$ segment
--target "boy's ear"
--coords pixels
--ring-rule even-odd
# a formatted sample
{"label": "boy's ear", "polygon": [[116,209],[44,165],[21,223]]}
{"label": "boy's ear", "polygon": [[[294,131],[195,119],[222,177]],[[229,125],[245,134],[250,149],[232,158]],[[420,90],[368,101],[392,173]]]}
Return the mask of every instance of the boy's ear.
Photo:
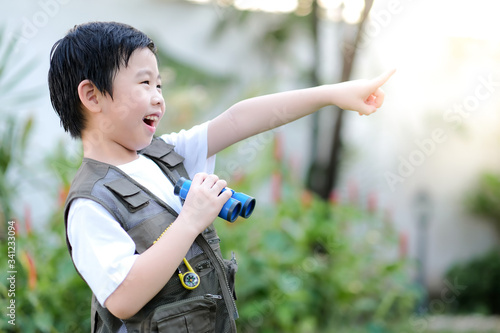
{"label": "boy's ear", "polygon": [[99,112],[100,108],[98,96],[100,92],[90,80],[86,79],[81,82],[78,86],[78,94],[81,102],[84,107],[91,112]]}

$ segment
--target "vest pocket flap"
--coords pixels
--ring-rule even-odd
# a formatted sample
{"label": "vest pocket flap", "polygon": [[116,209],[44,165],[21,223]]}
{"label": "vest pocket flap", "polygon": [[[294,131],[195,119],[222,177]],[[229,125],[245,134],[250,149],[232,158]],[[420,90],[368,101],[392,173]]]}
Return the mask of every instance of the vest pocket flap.
{"label": "vest pocket flap", "polygon": [[126,197],[134,195],[140,192],[140,188],[131,182],[124,178],[120,178],[120,179],[115,180],[105,184],[103,185],[105,186],[122,197]]}
{"label": "vest pocket flap", "polygon": [[125,178],[121,178],[105,184],[104,185],[128,204],[131,210],[136,210],[141,208],[149,203],[149,198],[141,193],[141,189],[137,186]]}
{"label": "vest pocket flap", "polygon": [[175,167],[176,166],[184,161],[184,158],[180,155],[176,153],[176,152],[172,150],[167,154],[162,157],[161,156],[161,160],[171,167]]}
{"label": "vest pocket flap", "polygon": [[130,205],[131,211],[134,211],[139,209],[145,206],[149,203],[149,198],[139,193],[136,194],[125,198],[123,199]]}
{"label": "vest pocket flap", "polygon": [[151,145],[146,148],[142,151],[143,154],[149,156],[159,159],[164,162],[170,167],[174,167],[184,161],[184,159],[181,155],[177,154],[174,150],[174,146],[166,143],[161,139],[154,139]]}

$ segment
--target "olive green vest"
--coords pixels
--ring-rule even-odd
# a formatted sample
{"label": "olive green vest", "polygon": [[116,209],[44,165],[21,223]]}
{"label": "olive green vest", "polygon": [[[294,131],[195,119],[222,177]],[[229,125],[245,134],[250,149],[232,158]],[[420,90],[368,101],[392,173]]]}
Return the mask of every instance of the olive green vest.
{"label": "olive green vest", "polygon": [[[236,332],[235,320],[239,316],[235,305],[234,284],[234,275],[237,269],[236,260],[223,260],[219,245],[220,241],[213,224],[197,237],[186,256],[191,266],[200,277],[201,283],[195,290],[184,289],[176,272],[161,291],[134,316],[123,321],[115,317],[105,308],[100,305],[94,295],[92,301],[92,333],[117,332],[122,324],[126,325],[128,333],[159,332]],[[66,227],[69,208],[72,201],[77,198],[86,198],[99,203],[117,220],[136,244],[136,252],[140,254],[150,247],[154,242],[178,215],[171,207],[115,166],[85,158],[74,179],[66,202],[65,213],[65,221]],[[151,145],[139,153],[154,161],[173,184],[181,177],[189,178],[182,162],[184,158],[176,153],[172,146],[159,139],[154,139]],[[187,269],[182,262],[179,267],[185,273]],[[71,255],[71,245],[67,240],[68,248]]]}

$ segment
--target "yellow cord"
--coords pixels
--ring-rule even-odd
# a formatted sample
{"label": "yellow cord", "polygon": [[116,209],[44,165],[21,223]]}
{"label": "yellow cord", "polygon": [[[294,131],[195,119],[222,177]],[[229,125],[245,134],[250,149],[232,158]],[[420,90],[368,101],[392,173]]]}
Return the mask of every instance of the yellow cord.
{"label": "yellow cord", "polygon": [[163,236],[173,223],[171,223],[162,233],[153,243],[154,244]]}
{"label": "yellow cord", "polygon": [[[195,289],[200,283],[200,279],[199,277],[192,268],[186,258],[182,258],[185,264],[188,269],[187,273],[182,274],[180,270],[178,275],[182,285],[187,289],[190,290]],[[153,243],[153,245],[163,236],[173,223],[171,223]]]}

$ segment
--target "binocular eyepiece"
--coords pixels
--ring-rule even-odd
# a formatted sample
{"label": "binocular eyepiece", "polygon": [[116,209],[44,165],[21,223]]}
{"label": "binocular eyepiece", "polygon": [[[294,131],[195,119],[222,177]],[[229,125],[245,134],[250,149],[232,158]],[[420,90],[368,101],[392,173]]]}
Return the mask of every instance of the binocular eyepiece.
{"label": "binocular eyepiece", "polygon": [[[236,192],[229,188],[224,188],[221,193],[227,190],[231,191],[232,195],[230,199],[224,204],[218,216],[230,222],[234,222],[238,216],[243,216],[241,217],[247,218],[251,215],[255,207],[256,202],[255,198],[249,196],[245,194],[240,192]],[[191,180],[181,177],[177,182],[174,188],[174,194],[179,196],[180,198],[185,199],[190,188],[191,184]]]}

